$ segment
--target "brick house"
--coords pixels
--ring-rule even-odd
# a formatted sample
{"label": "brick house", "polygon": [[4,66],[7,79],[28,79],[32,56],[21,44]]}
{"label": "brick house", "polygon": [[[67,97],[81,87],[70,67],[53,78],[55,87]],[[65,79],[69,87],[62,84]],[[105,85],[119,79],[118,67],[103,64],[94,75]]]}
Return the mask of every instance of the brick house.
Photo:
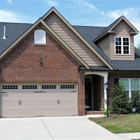
{"label": "brick house", "polygon": [[134,35],[138,34],[138,31],[123,15],[107,27],[85,26],[72,26],[55,8],[51,8],[47,13],[32,24],[18,23],[10,23],[0,22],[0,76],[1,87],[0,102],[0,117],[22,117],[45,116],[60,116],[83,115],[87,114],[100,113],[100,108],[106,108],[105,99],[106,101],[106,90],[104,84],[108,81],[110,90],[117,82],[121,82],[124,85],[129,97],[131,98],[131,91],[137,89],[139,90],[140,80],[140,51],[134,47]]}

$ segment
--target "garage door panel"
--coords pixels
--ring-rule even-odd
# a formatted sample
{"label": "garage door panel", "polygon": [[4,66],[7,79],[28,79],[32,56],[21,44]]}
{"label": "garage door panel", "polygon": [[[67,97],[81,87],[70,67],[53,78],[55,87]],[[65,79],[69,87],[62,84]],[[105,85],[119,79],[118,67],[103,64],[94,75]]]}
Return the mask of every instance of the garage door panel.
{"label": "garage door panel", "polygon": [[55,107],[51,107],[49,111],[49,115],[48,113],[47,116],[59,116],[59,112],[58,107],[54,108]]}
{"label": "garage door panel", "polygon": [[8,109],[4,109],[2,116],[3,114],[3,117],[22,117],[20,115],[20,111],[17,109],[12,108]]}
{"label": "garage door panel", "polygon": [[9,98],[18,99],[22,98],[21,97],[20,93],[8,93]]}
{"label": "garage door panel", "polygon": [[40,99],[46,99],[50,98],[50,94],[48,93],[41,93],[40,95]]}
{"label": "garage door panel", "polygon": [[40,102],[37,100],[32,100],[34,99],[30,100],[30,107],[39,107],[40,106]]}
{"label": "garage door panel", "polygon": [[[17,84],[9,83],[7,84],[3,84],[5,85],[4,89],[1,89],[2,105],[2,116],[5,117],[32,117],[39,116],[67,116],[75,114],[77,114],[77,96],[76,85],[74,84],[52,84],[46,83],[48,84],[44,84],[38,83],[40,84],[34,83],[30,84],[30,83],[23,83]],[[12,89],[5,89],[10,87]],[[34,88],[32,89],[27,89],[29,88]],[[16,89],[13,88],[17,87],[16,88]]]}
{"label": "garage door panel", "polygon": [[23,99],[26,99],[31,98],[31,93],[21,93],[21,96],[19,96]]}
{"label": "garage door panel", "polygon": [[[58,111],[59,115],[60,116],[64,116],[68,115],[68,110],[64,108],[60,108],[59,113]],[[70,115],[70,114],[69,113],[69,115]]]}
{"label": "garage door panel", "polygon": [[8,93],[1,93],[2,98],[9,98],[9,97]]}
{"label": "garage door panel", "polygon": [[50,106],[54,106],[52,105],[56,106],[58,103],[59,99],[57,98],[50,98],[49,103]]}
{"label": "garage door panel", "polygon": [[24,108],[26,107],[27,108],[31,107],[30,106],[30,100],[29,99],[25,99],[23,100],[22,100],[21,104],[23,109]]}
{"label": "garage door panel", "polygon": [[44,100],[46,99],[42,100],[41,99],[40,106],[41,107],[47,106],[47,108],[50,104],[50,101],[48,100]]}
{"label": "garage door panel", "polygon": [[59,97],[59,93],[49,93],[49,98],[52,99],[58,99]]}
{"label": "garage door panel", "polygon": [[21,108],[21,117],[30,117],[31,116],[30,109],[31,108]]}
{"label": "garage door panel", "polygon": [[40,108],[32,108],[34,107],[30,108],[30,110],[31,116],[36,117],[41,116],[40,112]]}
{"label": "garage door panel", "polygon": [[10,98],[19,99],[21,97],[19,93],[1,93],[1,95],[3,99],[6,98]]}
{"label": "garage door panel", "polygon": [[10,107],[19,108],[19,101],[18,100],[10,99],[8,100],[3,100],[2,103],[2,107],[5,108],[5,107],[8,108],[6,107],[12,108]]}
{"label": "garage door panel", "polygon": [[42,108],[41,106],[40,110],[40,114],[43,116],[47,116],[50,115],[50,108],[46,107],[47,108]]}
{"label": "garage door panel", "polygon": [[31,93],[30,98],[33,99],[39,99],[40,97],[40,93]]}
{"label": "garage door panel", "polygon": [[73,112],[76,112],[75,106],[74,108],[68,108],[68,114],[71,114],[72,116],[76,116],[76,113]]}

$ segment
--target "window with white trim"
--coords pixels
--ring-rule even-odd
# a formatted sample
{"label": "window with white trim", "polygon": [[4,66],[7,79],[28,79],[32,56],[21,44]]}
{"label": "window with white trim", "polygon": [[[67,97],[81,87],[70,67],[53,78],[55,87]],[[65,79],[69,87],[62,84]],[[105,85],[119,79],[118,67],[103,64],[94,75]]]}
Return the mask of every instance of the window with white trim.
{"label": "window with white trim", "polygon": [[38,44],[43,45],[41,44],[45,45],[46,43],[46,31],[45,31],[41,29],[38,29],[34,31],[34,44]]}
{"label": "window with white trim", "polygon": [[130,54],[130,44],[129,37],[116,37],[114,38],[115,46],[115,53],[118,54]]}
{"label": "window with white trim", "polygon": [[119,84],[123,85],[125,89],[126,93],[127,91],[128,99],[131,99],[133,92],[134,91],[139,91],[140,94],[140,79],[134,78],[130,79],[126,78],[120,78],[119,80]]}

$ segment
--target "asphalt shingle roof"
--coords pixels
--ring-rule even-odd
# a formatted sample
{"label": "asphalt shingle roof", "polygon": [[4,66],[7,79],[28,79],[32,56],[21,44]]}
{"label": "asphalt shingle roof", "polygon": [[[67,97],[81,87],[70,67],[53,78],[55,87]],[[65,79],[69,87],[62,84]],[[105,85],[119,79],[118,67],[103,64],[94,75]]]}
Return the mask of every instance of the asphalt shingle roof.
{"label": "asphalt shingle roof", "polygon": [[[99,46],[96,46],[98,45],[92,42],[92,41],[100,35],[107,27],[88,26],[87,26],[73,26],[81,35],[95,50],[96,51],[104,58],[106,62],[107,62],[116,70],[140,70],[140,52],[139,50],[135,48],[135,60],[110,60],[109,58]],[[7,23],[1,22],[0,25],[0,54],[7,48],[19,37],[33,24],[17,23]],[[98,67],[92,66],[94,67],[90,67],[94,70],[110,70],[106,67]],[[6,27],[6,33],[7,39],[2,39],[3,35],[3,29],[5,25]]]}
{"label": "asphalt shingle roof", "polygon": [[[23,32],[25,32],[32,24],[16,23],[10,23],[0,22],[0,54],[14,42],[17,38],[23,34]],[[4,26],[6,26],[6,38],[8,39],[1,39],[3,38]]]}
{"label": "asphalt shingle roof", "polygon": [[120,17],[112,23],[107,27],[100,32],[97,37],[93,39],[93,41],[103,34],[110,30],[122,17],[123,16]]}
{"label": "asphalt shingle roof", "polygon": [[[93,43],[92,40],[93,40],[100,34],[101,30],[103,30],[106,28],[100,27],[84,26],[73,26],[84,38],[101,56],[116,70],[140,70],[140,49],[139,51],[136,47],[135,50],[135,60],[110,60],[109,58],[99,46],[96,45],[98,44]],[[101,69],[104,70],[104,68]]]}

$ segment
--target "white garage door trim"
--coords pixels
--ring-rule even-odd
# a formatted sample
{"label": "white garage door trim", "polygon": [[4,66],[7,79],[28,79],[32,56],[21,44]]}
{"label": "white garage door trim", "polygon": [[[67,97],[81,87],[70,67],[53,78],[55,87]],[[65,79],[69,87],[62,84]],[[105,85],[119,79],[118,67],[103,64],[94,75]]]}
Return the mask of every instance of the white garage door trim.
{"label": "white garage door trim", "polygon": [[78,115],[78,88],[76,83],[1,83],[1,103],[0,108],[1,108],[0,112],[0,116],[5,117],[23,117],[44,116],[65,116]]}

